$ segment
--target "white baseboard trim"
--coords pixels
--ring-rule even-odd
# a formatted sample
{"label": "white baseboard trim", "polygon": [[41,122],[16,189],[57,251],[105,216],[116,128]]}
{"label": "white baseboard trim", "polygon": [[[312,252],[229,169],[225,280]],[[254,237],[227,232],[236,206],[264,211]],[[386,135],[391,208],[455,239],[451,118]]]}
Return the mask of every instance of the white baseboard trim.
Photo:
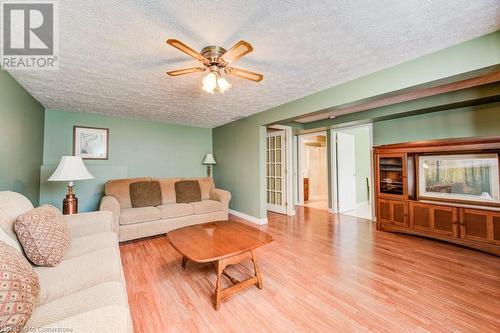
{"label": "white baseboard trim", "polygon": [[267,224],[269,222],[268,221],[267,217],[263,218],[257,218],[253,216],[237,211],[230,209],[229,208],[229,213],[236,216],[249,221],[256,224],[261,225]]}

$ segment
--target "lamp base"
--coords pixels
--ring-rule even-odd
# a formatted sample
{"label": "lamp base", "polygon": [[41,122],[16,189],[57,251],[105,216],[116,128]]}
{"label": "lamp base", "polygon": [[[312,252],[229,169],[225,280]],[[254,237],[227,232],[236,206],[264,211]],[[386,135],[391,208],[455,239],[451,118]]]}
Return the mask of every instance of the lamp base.
{"label": "lamp base", "polygon": [[207,171],[208,177],[212,177],[212,167],[211,165],[207,165]]}
{"label": "lamp base", "polygon": [[68,192],[64,200],[63,201],[63,215],[67,215],[76,214],[78,213],[78,200],[74,193],[73,192],[73,186],[68,186]]}

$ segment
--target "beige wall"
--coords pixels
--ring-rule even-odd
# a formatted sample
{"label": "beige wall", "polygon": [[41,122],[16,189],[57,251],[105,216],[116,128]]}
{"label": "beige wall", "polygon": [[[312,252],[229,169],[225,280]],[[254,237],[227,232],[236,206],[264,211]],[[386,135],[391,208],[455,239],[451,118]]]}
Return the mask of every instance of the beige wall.
{"label": "beige wall", "polygon": [[307,148],[306,146],[309,163],[308,178],[309,176],[309,193],[310,197],[328,198],[328,194],[327,163],[327,151],[326,147],[314,147],[308,146]]}

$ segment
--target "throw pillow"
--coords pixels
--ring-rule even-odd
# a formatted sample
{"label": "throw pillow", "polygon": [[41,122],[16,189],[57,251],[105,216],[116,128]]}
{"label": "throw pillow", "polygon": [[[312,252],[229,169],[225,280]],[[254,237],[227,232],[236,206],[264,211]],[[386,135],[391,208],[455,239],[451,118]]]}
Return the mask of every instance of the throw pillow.
{"label": "throw pillow", "polygon": [[175,183],[176,201],[178,203],[186,203],[197,202],[201,201],[201,192],[199,182],[196,180],[182,180],[184,181],[179,181]]}
{"label": "throw pillow", "polygon": [[28,259],[34,264],[40,266],[57,266],[62,260],[70,245],[71,239],[71,234],[69,225],[59,210],[51,205],[45,205],[27,212],[19,216],[14,224],[14,229]]}
{"label": "throw pillow", "polygon": [[160,185],[158,181],[141,181],[130,184],[130,193],[131,203],[133,208],[152,206],[158,206],[162,204],[162,198],[161,189]]}
{"label": "throw pillow", "polygon": [[36,305],[40,289],[38,276],[34,271],[32,267],[19,251],[10,246],[5,243],[0,241],[0,307],[2,310],[0,313],[0,332],[18,332],[22,330]]}

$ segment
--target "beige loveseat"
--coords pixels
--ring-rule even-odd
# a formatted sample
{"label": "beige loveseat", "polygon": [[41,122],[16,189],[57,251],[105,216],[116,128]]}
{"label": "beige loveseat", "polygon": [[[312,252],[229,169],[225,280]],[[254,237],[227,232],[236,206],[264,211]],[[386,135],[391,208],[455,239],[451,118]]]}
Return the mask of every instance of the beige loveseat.
{"label": "beige loveseat", "polygon": [[[71,245],[62,262],[54,267],[33,267],[40,280],[40,294],[38,303],[25,327],[26,332],[47,332],[102,333],[133,332],[117,236],[112,230],[112,215],[108,212],[91,212],[64,217],[69,221],[72,236]],[[21,246],[14,232],[13,227],[16,217],[32,209],[34,205],[21,194],[5,191],[0,193],[0,240],[22,252]]]}
{"label": "beige loveseat", "polygon": [[[212,178],[175,178],[153,179],[148,177],[109,180],[105,185],[105,196],[101,199],[100,211],[112,211],[115,224],[118,228],[120,241],[124,241],[166,233],[171,230],[190,225],[213,221],[228,219],[228,206],[231,196],[227,190],[216,189]],[[149,181],[154,180],[160,183],[162,198],[162,205],[155,207],[132,208],[130,193],[130,184],[141,181]],[[176,203],[175,183],[181,180],[198,180],[201,192],[201,201],[188,204],[184,203]]]}

